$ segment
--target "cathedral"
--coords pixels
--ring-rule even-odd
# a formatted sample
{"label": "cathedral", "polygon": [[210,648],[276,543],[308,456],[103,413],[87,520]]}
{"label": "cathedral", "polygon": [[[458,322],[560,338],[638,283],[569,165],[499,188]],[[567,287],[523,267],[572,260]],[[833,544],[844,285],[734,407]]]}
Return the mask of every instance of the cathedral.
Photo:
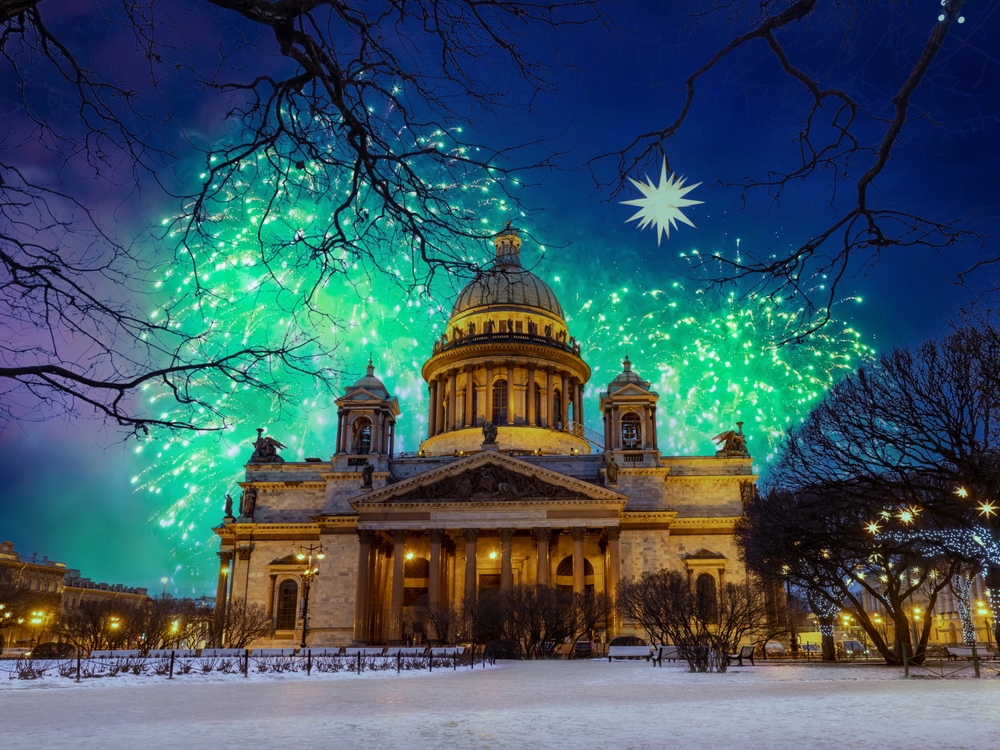
{"label": "cathedral", "polygon": [[[496,261],[464,288],[455,301],[447,331],[434,344],[421,372],[429,390],[428,433],[416,453],[395,452],[395,426],[404,411],[368,362],[366,373],[339,397],[336,440],[331,457],[284,462],[279,441],[259,431],[235,514],[229,499],[224,521],[214,529],[220,540],[217,610],[221,618],[236,599],[265,606],[271,614],[271,638],[256,645],[292,646],[305,634],[310,646],[399,643],[407,638],[407,616],[414,607],[441,603],[459,607],[480,589],[536,584],[614,595],[619,580],[666,568],[686,572],[694,584],[712,591],[744,575],[732,534],[747,485],[756,479],[741,428],[720,435],[721,450],[709,456],[663,456],[657,446],[658,397],[627,358],[593,405],[584,405],[584,389],[592,375],[551,288],[520,263],[521,238],[510,228],[496,237]],[[599,408],[604,431],[585,428],[585,408]],[[614,620],[606,637],[632,633],[631,623]]]}

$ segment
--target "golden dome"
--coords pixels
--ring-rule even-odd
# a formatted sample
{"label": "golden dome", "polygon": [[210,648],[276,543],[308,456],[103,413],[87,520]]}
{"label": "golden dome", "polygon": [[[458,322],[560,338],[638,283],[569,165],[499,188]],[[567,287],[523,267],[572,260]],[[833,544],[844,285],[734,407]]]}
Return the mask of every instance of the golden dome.
{"label": "golden dome", "polygon": [[459,294],[452,309],[452,317],[480,307],[503,306],[523,306],[543,310],[564,319],[563,311],[557,298],[549,286],[537,276],[521,266],[519,255],[521,242],[513,229],[507,229],[496,238],[496,260],[492,267],[478,274]]}

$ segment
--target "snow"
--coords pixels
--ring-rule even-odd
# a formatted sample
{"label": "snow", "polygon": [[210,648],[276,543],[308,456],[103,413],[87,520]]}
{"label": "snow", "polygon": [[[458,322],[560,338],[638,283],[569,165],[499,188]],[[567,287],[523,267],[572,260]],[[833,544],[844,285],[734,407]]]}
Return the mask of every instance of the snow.
{"label": "snow", "polygon": [[175,747],[183,745],[212,748],[284,747],[347,748],[683,748],[692,750],[728,748],[813,749],[946,747],[951,750],[997,748],[1000,734],[1000,678],[934,680],[902,677],[901,670],[879,666],[774,665],[731,669],[727,674],[691,674],[674,667],[653,668],[645,662],[561,661],[557,662],[502,662],[488,669],[364,673],[252,675],[188,675],[177,678],[120,676],[77,683],[57,676],[32,682],[8,681],[0,689],[0,746],[7,748],[116,747]]}

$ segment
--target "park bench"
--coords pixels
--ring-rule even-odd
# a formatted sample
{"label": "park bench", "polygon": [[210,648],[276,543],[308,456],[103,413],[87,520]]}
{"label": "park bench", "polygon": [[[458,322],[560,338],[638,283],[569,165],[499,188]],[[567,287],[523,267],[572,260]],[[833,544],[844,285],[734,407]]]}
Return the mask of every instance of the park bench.
{"label": "park bench", "polygon": [[651,650],[650,646],[609,646],[608,653],[608,661],[610,662],[615,658],[643,658],[648,661],[652,658],[655,667],[656,662],[660,660],[661,649],[655,647]]}
{"label": "park bench", "polygon": [[209,648],[202,649],[199,655],[202,658],[227,658],[244,657],[247,653],[245,649],[227,648]]}
{"label": "park bench", "polygon": [[172,654],[177,658],[192,658],[196,655],[196,651],[192,649],[159,649],[159,650],[150,650],[147,655],[149,658],[164,659],[170,658]]}
{"label": "park bench", "polygon": [[344,652],[345,656],[351,657],[364,656],[362,657],[373,656],[380,656],[385,654],[385,647],[345,647]]}
{"label": "park bench", "polygon": [[139,650],[95,650],[90,653],[90,658],[95,659],[124,659],[137,658],[141,655]]}
{"label": "park bench", "polygon": [[291,648],[261,648],[253,649],[250,653],[251,656],[256,657],[287,657],[294,656],[298,650],[295,646]]}
{"label": "park bench", "polygon": [[412,657],[419,656],[423,656],[427,654],[427,646],[422,646],[402,647],[390,646],[387,651],[387,654],[393,656]]}
{"label": "park bench", "polygon": [[453,646],[451,647],[432,647],[431,652],[432,656],[437,657],[444,656],[461,655],[465,653],[465,646]]}
{"label": "park bench", "polygon": [[742,646],[738,653],[728,655],[730,660],[736,660],[739,666],[744,667],[743,660],[748,658],[752,666],[755,666],[754,659],[754,646],[750,645],[748,646]]}
{"label": "park bench", "polygon": [[659,658],[661,665],[663,660],[674,662],[683,660],[683,656],[681,655],[680,650],[677,646],[661,646]]}
{"label": "park bench", "polygon": [[[949,660],[973,660],[973,647],[969,646],[954,646],[950,645],[945,648]],[[987,660],[997,658],[985,648],[976,646],[976,657],[981,660]]]}

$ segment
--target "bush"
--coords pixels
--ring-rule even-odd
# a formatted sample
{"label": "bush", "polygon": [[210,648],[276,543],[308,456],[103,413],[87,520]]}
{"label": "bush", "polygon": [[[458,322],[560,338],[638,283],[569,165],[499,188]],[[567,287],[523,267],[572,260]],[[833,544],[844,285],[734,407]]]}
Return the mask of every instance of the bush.
{"label": "bush", "polygon": [[610,641],[609,646],[644,646],[648,645],[646,641],[640,637],[634,636],[619,636]]}

